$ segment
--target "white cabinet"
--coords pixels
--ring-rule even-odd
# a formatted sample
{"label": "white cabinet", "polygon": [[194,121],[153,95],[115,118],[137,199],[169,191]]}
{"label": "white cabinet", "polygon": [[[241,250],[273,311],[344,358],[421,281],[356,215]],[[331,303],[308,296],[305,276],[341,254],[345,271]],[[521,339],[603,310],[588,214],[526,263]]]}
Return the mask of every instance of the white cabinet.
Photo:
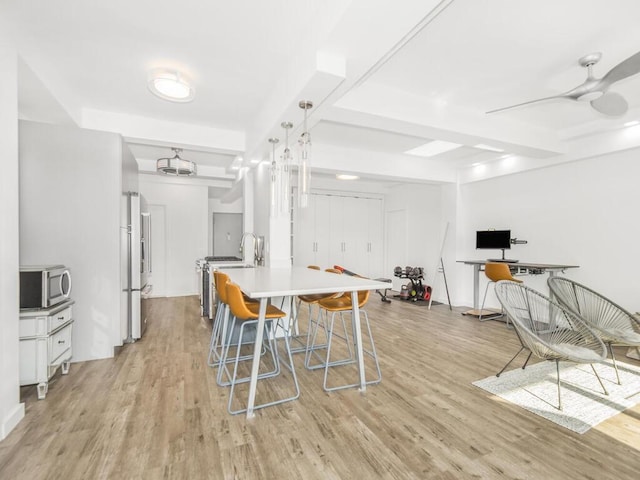
{"label": "white cabinet", "polygon": [[383,277],[383,225],[382,199],[343,195],[311,194],[309,207],[305,209],[297,209],[294,213],[294,265],[303,266],[314,264],[324,268],[339,265],[349,270],[368,277]]}
{"label": "white cabinet", "polygon": [[294,234],[293,251],[294,265],[299,266],[317,265],[324,269],[329,266],[329,241],[330,231],[328,227],[331,218],[330,205],[330,197],[323,195],[310,195],[308,207],[294,210]]}
{"label": "white cabinet", "polygon": [[48,390],[48,382],[60,366],[63,375],[69,372],[69,363],[72,356],[72,328],[73,324],[72,309],[73,301],[69,300],[61,304],[48,309],[20,311],[19,328],[19,373],[20,385],[26,385],[37,384],[38,394],[38,399],[44,399]]}

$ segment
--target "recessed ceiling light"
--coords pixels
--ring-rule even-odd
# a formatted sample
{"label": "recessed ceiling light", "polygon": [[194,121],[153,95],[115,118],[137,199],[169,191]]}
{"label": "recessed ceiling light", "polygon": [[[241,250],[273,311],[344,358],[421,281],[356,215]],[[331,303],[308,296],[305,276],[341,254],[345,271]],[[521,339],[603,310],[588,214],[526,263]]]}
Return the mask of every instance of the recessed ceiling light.
{"label": "recessed ceiling light", "polygon": [[258,158],[254,159],[253,159],[249,162],[254,165],[261,163],[260,162],[262,161]]}
{"label": "recessed ceiling light", "polygon": [[498,152],[504,152],[504,150],[499,148],[484,144],[478,144],[474,146],[476,148],[485,150],[489,151]]}
{"label": "recessed ceiling light", "polygon": [[431,157],[460,147],[463,145],[459,144],[450,142],[435,140],[410,150],[403,152],[407,154],[425,157]]}
{"label": "recessed ceiling light", "polygon": [[359,179],[359,176],[355,175],[345,174],[336,174],[336,179],[341,180],[355,180]]}
{"label": "recessed ceiling light", "polygon": [[175,70],[157,69],[150,72],[148,80],[148,88],[152,93],[162,99],[174,102],[189,102],[193,100],[195,93],[194,89],[189,83],[188,79],[181,73]]}
{"label": "recessed ceiling light", "polygon": [[640,121],[636,120],[635,121],[631,121],[624,123],[624,127],[628,127],[635,126],[640,124]]}

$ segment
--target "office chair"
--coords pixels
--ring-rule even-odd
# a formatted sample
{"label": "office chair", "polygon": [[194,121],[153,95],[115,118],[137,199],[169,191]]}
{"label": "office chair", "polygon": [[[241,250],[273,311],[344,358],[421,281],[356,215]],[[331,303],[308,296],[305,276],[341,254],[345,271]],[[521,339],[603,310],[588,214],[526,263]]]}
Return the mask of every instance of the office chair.
{"label": "office chair", "polygon": [[[482,316],[488,290],[490,284],[495,284],[500,281],[506,280],[518,283],[522,283],[522,281],[512,276],[508,263],[492,262],[487,262],[485,265],[485,274],[489,281],[486,286],[479,317],[479,321],[484,321],[499,318],[504,316],[504,309],[501,310],[501,315],[497,317],[492,316],[483,320]],[[509,320],[507,316],[507,325],[509,324]]]}

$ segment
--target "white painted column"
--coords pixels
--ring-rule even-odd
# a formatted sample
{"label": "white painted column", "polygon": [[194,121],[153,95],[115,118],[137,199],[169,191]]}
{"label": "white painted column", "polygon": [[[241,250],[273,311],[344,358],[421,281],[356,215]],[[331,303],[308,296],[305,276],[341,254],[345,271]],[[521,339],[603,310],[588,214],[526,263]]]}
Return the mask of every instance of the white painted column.
{"label": "white painted column", "polygon": [[19,299],[18,285],[19,273],[19,219],[18,116],[18,86],[17,71],[18,59],[16,51],[0,46],[0,63],[3,67],[3,73],[0,78],[0,149],[2,153],[0,183],[0,316],[2,323],[0,330],[0,403],[0,440],[4,439],[24,416],[24,404],[19,401]]}

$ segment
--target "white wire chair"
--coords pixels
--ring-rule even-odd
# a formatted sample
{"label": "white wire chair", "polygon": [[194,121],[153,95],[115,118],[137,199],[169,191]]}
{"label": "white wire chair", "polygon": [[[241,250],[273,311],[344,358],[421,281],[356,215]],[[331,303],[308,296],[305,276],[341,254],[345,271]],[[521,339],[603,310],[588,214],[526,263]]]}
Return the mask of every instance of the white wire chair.
{"label": "white wire chair", "polygon": [[547,282],[550,290],[560,304],[574,312],[598,334],[609,350],[616,375],[617,383],[621,384],[612,344],[634,347],[640,347],[640,322],[630,313],[601,294],[579,283],[564,277],[550,277]]}
{"label": "white wire chair", "polygon": [[529,354],[522,368],[525,368],[532,355],[545,360],[552,360],[556,362],[558,401],[558,409],[562,410],[559,361],[566,361],[590,365],[606,396],[608,393],[593,365],[606,359],[606,348],[603,342],[598,336],[579,316],[537,291],[518,283],[503,280],[496,283],[496,295],[510,319],[521,344],[521,348],[496,376],[500,375],[523,350],[528,350]]}

